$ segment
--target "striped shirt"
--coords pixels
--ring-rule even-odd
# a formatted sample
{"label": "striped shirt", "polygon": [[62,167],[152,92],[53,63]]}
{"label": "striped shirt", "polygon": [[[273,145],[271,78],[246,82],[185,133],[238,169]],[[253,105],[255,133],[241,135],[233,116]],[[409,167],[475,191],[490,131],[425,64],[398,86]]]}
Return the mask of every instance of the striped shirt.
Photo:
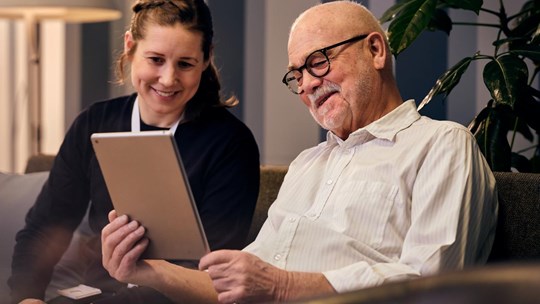
{"label": "striped shirt", "polygon": [[291,164],[276,200],[269,210],[268,217],[255,241],[244,249],[277,267],[291,271],[322,272],[336,291],[343,292],[381,284],[385,282],[455,270],[486,261],[493,243],[497,214],[497,198],[494,178],[471,133],[461,125],[452,122],[432,120],[419,114],[413,101],[409,100],[385,116],[365,127],[356,131],[343,141],[329,131],[326,141],[301,153]]}

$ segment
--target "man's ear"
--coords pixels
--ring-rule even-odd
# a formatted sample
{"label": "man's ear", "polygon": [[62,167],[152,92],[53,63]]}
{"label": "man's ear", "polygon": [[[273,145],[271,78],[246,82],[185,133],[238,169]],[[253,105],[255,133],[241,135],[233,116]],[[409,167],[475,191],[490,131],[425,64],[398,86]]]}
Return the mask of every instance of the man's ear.
{"label": "man's ear", "polygon": [[124,54],[129,54],[129,51],[134,47],[135,43],[131,31],[126,31],[126,33],[124,35]]}
{"label": "man's ear", "polygon": [[366,39],[369,46],[369,49],[372,55],[374,67],[379,70],[383,69],[385,67],[386,63],[387,50],[384,38],[381,34],[377,32],[372,32]]}

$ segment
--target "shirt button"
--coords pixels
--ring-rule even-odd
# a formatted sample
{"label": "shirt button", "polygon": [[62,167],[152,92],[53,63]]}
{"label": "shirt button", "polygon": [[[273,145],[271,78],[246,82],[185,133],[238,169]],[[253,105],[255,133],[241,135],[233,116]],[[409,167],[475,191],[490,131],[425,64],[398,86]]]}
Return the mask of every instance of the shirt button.
{"label": "shirt button", "polygon": [[330,179],[329,180],[328,179],[326,183],[328,184],[326,185],[331,185],[333,182],[334,181]]}
{"label": "shirt button", "polygon": [[281,255],[279,254],[277,254],[274,256],[274,260],[279,261],[281,259]]}
{"label": "shirt button", "polygon": [[291,218],[288,220],[292,223],[294,223],[296,220],[296,218]]}

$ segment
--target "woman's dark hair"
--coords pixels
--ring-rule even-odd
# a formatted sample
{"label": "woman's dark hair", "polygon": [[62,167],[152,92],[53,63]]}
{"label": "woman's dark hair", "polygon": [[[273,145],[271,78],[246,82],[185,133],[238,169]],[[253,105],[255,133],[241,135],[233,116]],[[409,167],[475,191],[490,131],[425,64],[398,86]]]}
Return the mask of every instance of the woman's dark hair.
{"label": "woman's dark hair", "polygon": [[234,95],[224,102],[221,101],[220,92],[221,87],[217,70],[211,57],[211,53],[213,46],[213,24],[210,11],[204,0],[139,0],[132,6],[133,14],[130,24],[130,30],[135,43],[128,53],[123,52],[119,57],[116,63],[116,69],[117,83],[123,84],[125,77],[125,67],[129,58],[135,53],[137,46],[137,42],[145,37],[146,29],[149,24],[153,24],[163,26],[173,26],[177,24],[181,24],[188,30],[202,33],[202,48],[204,59],[210,61],[208,67],[203,71],[198,89],[193,98],[187,103],[184,115],[185,119],[195,119],[205,108],[214,106],[230,107],[234,106],[239,102]]}

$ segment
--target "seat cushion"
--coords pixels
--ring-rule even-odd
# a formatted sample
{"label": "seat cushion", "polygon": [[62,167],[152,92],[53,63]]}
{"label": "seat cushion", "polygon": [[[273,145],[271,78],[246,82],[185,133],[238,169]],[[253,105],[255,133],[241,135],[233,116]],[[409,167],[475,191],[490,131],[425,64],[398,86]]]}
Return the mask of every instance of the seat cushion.
{"label": "seat cushion", "polygon": [[11,272],[11,261],[15,239],[15,235],[24,225],[24,219],[27,212],[34,202],[48,176],[48,172],[43,172],[24,174],[8,174],[0,172],[0,249],[0,299],[6,299],[9,294],[9,290],[7,286],[7,281]]}

